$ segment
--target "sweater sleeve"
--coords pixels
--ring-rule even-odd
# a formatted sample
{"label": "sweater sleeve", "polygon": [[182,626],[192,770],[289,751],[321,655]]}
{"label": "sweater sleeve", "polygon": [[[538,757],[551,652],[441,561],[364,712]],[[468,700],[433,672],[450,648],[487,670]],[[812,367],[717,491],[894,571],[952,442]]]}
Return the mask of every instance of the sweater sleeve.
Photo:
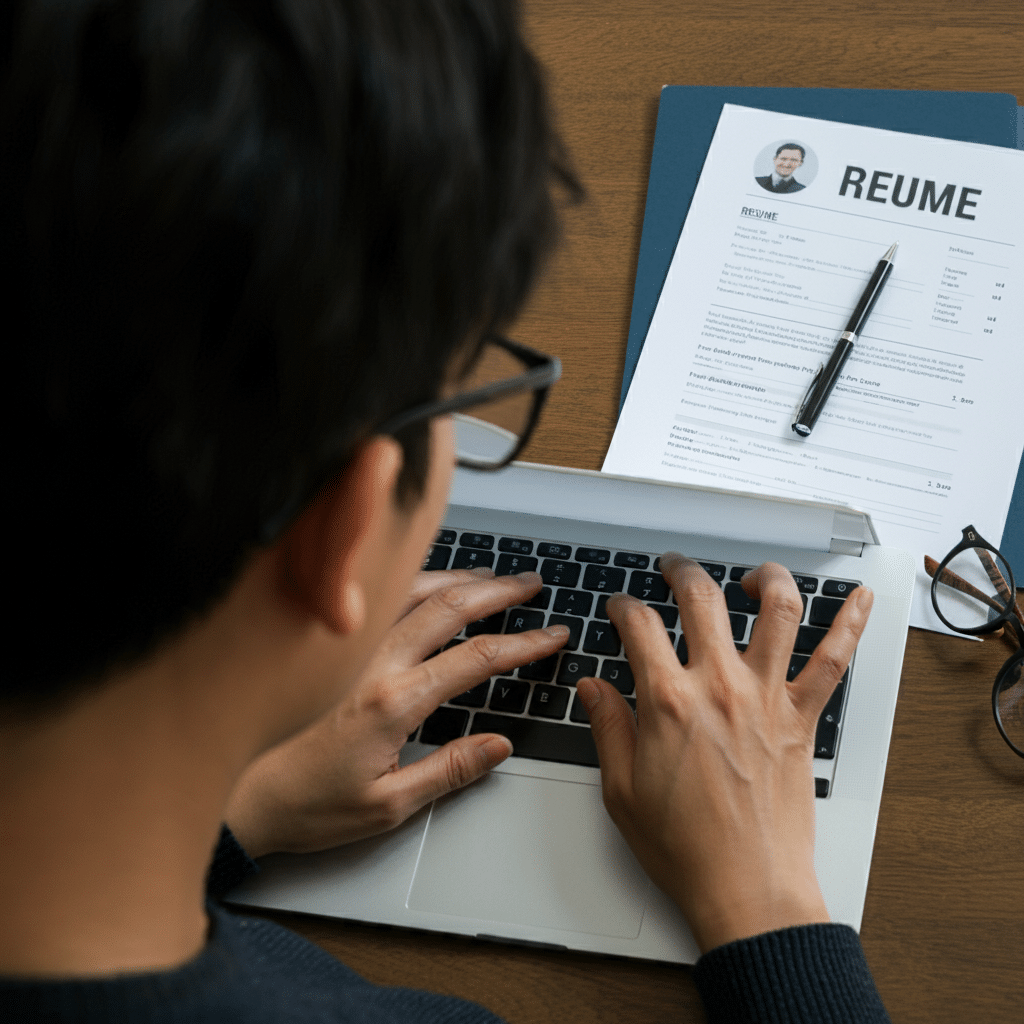
{"label": "sweater sleeve", "polygon": [[214,900],[220,898],[247,877],[259,871],[259,867],[249,856],[226,825],[222,825],[221,832],[208,873],[206,885],[207,895]]}
{"label": "sweater sleeve", "polygon": [[846,925],[818,924],[781,930],[734,942],[712,949],[699,960],[692,973],[703,1002],[709,1024],[753,1024],[873,1024],[889,1024],[890,1020],[873,980],[856,932]]}

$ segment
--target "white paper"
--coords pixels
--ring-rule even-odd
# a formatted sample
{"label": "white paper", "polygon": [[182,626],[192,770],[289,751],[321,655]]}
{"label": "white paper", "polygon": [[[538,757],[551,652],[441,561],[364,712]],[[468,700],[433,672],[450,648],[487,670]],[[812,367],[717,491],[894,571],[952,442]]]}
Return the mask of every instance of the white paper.
{"label": "white paper", "polygon": [[[871,513],[883,544],[909,549],[920,567],[911,624],[945,631],[931,609],[922,556],[944,557],[969,523],[994,544],[1001,537],[1024,442],[1024,420],[1017,414],[1024,386],[1024,251],[1024,152],[852,126],[725,105],[603,468],[610,472],[844,503]],[[810,438],[800,439],[790,430],[794,415],[816,369],[825,362],[879,259],[894,241],[899,243],[894,270]],[[767,190],[754,180],[771,172],[777,149],[787,143],[802,145],[806,156],[791,176],[804,188],[783,194]]]}

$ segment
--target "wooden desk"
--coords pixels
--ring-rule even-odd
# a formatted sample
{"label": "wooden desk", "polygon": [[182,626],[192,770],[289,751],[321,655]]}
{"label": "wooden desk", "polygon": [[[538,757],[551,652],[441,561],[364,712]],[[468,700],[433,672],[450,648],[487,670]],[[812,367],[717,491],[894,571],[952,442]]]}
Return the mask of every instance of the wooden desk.
{"label": "wooden desk", "polygon": [[[565,242],[513,335],[563,358],[565,371],[527,458],[597,470],[613,433],[659,93],[663,83],[982,90],[1014,93],[1024,103],[1024,28],[1020,0],[793,0],[775,4],[714,0],[525,0],[527,30],[549,73],[555,110],[591,199],[565,216]],[[1024,763],[1006,748],[992,723],[988,692],[1006,650],[998,639],[979,643],[911,631],[904,670],[862,934],[869,962],[894,1021],[1007,1022],[1024,1018]],[[453,938],[355,926],[319,919],[272,915],[313,939],[376,982],[428,988],[478,1000],[516,1024],[698,1021],[704,1019],[688,969],[486,945]]]}

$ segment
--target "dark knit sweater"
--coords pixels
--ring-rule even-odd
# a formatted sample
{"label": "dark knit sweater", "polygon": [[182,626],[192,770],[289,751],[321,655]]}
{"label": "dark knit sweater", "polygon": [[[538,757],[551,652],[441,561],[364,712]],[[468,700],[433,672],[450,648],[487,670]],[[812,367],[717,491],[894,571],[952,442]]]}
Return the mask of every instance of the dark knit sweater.
{"label": "dark knit sweater", "polygon": [[[499,1019],[476,1004],[418,991],[372,985],[320,949],[278,925],[228,912],[211,901],[209,939],[201,955],[177,970],[92,981],[40,982],[0,980],[0,1020],[10,1024],[26,1021],[138,1024],[225,1024],[244,1021],[283,1024],[435,1024],[493,1024]],[[854,931],[843,925],[819,925],[780,931],[720,947],[702,958],[692,972],[712,1022],[740,1024],[747,1022],[853,1022],[871,1024],[888,1021]],[[219,896],[256,867],[225,828],[211,868],[208,888],[212,897]]]}

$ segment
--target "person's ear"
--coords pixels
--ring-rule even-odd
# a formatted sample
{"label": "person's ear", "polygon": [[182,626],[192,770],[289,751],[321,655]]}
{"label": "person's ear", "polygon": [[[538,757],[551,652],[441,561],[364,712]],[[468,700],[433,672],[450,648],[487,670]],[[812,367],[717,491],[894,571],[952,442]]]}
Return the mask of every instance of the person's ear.
{"label": "person's ear", "polygon": [[303,605],[334,633],[345,635],[357,632],[365,625],[367,610],[366,575],[379,570],[388,557],[387,545],[393,537],[393,519],[399,514],[396,490],[403,459],[401,446],[390,437],[375,436],[362,443],[345,469],[321,493],[282,538],[286,584]]}

